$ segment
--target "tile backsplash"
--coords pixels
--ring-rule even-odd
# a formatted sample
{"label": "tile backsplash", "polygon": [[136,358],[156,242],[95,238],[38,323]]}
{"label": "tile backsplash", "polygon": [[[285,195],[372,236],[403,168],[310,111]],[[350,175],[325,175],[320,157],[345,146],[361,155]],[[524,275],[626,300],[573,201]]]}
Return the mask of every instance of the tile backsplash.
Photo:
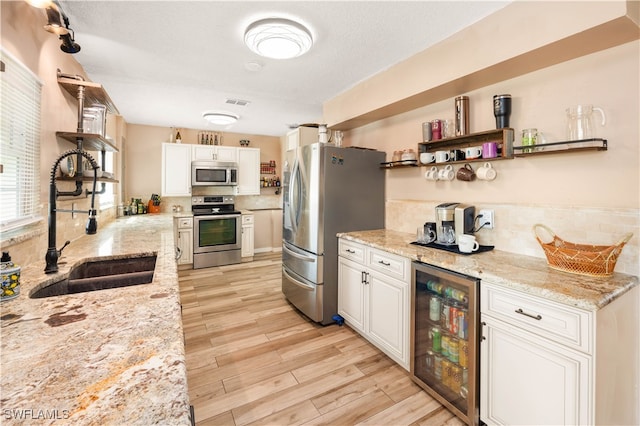
{"label": "tile backsplash", "polygon": [[[495,229],[482,229],[476,234],[480,243],[486,245],[494,245],[497,250],[544,258],[544,252],[534,236],[533,226],[538,223],[546,225],[559,237],[569,242],[602,245],[612,245],[617,243],[628,233],[633,233],[633,237],[624,247],[616,265],[615,271],[633,275],[640,276],[640,209],[616,209],[577,207],[563,207],[544,205],[497,204],[482,203],[476,205],[476,215],[479,209],[494,209]],[[400,200],[386,200],[386,228],[404,232],[415,233],[418,226],[422,226],[426,221],[435,221],[435,207],[444,201]],[[540,237],[546,242],[545,235],[541,233]],[[473,206],[472,202],[464,202]]]}

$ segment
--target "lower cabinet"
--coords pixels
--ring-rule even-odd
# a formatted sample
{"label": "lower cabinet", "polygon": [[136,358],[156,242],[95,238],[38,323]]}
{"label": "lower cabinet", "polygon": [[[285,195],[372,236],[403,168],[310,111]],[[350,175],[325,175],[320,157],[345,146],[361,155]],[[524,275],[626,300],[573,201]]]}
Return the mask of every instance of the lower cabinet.
{"label": "lower cabinet", "polygon": [[481,285],[481,317],[482,333],[480,349],[480,370],[481,420],[489,425],[508,425],[525,424],[548,425],[633,424],[638,424],[638,405],[635,387],[639,373],[637,357],[632,349],[638,345],[637,288],[620,297],[598,311],[589,311],[563,304],[483,281]]}
{"label": "lower cabinet", "polygon": [[192,264],[193,262],[193,217],[174,217],[174,238],[176,246],[177,256],[177,265]]}
{"label": "lower cabinet", "polygon": [[243,261],[249,261],[253,259],[254,253],[254,214],[242,214],[242,239],[241,256]]}
{"label": "lower cabinet", "polygon": [[339,245],[338,274],[338,313],[344,318],[346,323],[407,370],[409,370],[409,349],[410,261],[402,257],[341,239]]}

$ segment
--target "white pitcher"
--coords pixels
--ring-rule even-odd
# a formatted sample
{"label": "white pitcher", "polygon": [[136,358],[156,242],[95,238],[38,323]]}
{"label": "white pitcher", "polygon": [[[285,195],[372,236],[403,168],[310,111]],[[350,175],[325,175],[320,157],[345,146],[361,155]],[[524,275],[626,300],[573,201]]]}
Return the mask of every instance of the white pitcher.
{"label": "white pitcher", "polygon": [[571,141],[595,138],[596,134],[593,118],[593,111],[599,112],[602,118],[601,125],[604,126],[606,122],[605,112],[600,108],[589,105],[576,105],[566,109],[567,117],[567,139]]}
{"label": "white pitcher", "polygon": [[318,137],[320,138],[317,140],[321,143],[328,143],[331,138],[331,131],[328,129],[326,124],[319,124],[318,127]]}

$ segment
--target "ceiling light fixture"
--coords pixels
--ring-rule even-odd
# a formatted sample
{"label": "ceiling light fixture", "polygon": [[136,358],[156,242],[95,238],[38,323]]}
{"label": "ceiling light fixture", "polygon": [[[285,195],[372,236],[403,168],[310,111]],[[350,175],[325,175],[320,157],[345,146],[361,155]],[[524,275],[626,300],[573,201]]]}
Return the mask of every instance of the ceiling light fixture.
{"label": "ceiling light fixture", "polygon": [[220,125],[228,125],[236,122],[239,118],[239,116],[232,114],[228,113],[214,112],[203,112],[203,118],[213,124]]}
{"label": "ceiling light fixture", "polygon": [[254,22],[246,29],[244,40],[246,45],[254,52],[262,56],[275,59],[287,59],[300,56],[307,52],[311,47],[313,43],[311,34],[307,28],[297,22],[286,19],[278,18],[269,18]]}

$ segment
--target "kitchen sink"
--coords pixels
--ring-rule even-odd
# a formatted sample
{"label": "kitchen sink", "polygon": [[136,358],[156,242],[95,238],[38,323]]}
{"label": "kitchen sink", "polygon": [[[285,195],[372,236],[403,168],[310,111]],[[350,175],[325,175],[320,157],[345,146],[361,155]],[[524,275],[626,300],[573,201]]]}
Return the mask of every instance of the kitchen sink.
{"label": "kitchen sink", "polygon": [[43,298],[77,293],[94,291],[150,283],[153,279],[157,255],[118,259],[109,259],[88,261],[74,267],[70,272],[68,277],[36,290],[30,294],[30,298]]}

